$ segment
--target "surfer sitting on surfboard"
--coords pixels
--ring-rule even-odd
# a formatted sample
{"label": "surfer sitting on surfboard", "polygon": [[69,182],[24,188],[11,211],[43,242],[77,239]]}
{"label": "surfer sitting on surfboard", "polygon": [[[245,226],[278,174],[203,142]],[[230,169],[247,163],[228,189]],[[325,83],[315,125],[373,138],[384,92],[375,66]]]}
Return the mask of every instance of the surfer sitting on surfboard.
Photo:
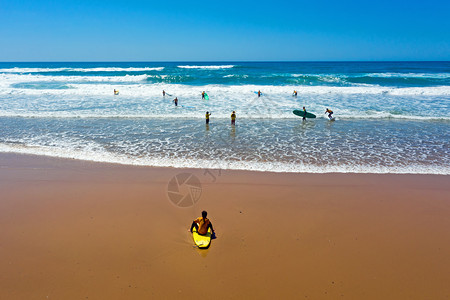
{"label": "surfer sitting on surfboard", "polygon": [[208,218],[205,217],[207,217],[207,213],[206,211],[202,211],[202,217],[200,217],[194,220],[191,226],[190,230],[191,234],[193,232],[193,228],[195,227],[198,233],[198,234],[203,235],[207,234],[208,230],[208,228],[211,228],[213,234],[214,234],[214,230],[212,224]]}
{"label": "surfer sitting on surfboard", "polygon": [[334,117],[332,117],[333,111],[327,108],[325,114],[328,113],[328,116],[330,120]]}

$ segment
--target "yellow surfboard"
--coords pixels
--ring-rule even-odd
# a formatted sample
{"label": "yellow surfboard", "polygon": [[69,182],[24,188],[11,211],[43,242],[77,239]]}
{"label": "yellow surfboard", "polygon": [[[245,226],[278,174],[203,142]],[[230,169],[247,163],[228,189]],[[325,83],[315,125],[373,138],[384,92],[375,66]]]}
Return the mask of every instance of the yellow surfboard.
{"label": "yellow surfboard", "polygon": [[208,248],[210,244],[211,240],[211,234],[212,236],[211,228],[208,228],[206,235],[199,235],[195,227],[193,229],[192,236],[193,234],[193,239],[196,245],[200,248]]}

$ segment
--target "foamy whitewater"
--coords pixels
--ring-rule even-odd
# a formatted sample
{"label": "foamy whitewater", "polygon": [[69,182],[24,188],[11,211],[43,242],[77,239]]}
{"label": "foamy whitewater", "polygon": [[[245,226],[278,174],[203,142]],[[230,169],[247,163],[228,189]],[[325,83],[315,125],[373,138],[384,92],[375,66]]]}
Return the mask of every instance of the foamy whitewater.
{"label": "foamy whitewater", "polygon": [[[450,62],[311,62],[253,63],[235,62],[196,63],[178,62],[174,63],[0,63],[0,152],[13,152],[136,165],[294,172],[410,173],[415,174],[450,174]],[[318,117],[305,122],[291,112],[304,106]],[[324,113],[327,107],[333,110],[336,121],[330,122]],[[236,126],[230,126],[230,115],[233,110],[237,113]],[[212,112],[210,126],[205,125],[205,111]],[[209,100],[201,100],[202,90],[209,94]],[[172,101],[176,96],[180,100],[177,108]],[[259,89],[263,94],[259,99],[256,93]],[[292,94],[295,89],[299,93],[296,98]],[[113,89],[119,90],[119,95],[114,95]],[[163,89],[168,95],[162,97]]]}

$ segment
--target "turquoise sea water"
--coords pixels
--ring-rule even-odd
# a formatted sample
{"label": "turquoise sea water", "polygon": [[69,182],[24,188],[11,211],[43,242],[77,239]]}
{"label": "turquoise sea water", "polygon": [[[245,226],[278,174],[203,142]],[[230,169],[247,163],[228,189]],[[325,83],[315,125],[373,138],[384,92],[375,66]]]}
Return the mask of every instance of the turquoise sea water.
{"label": "turquoise sea water", "polygon": [[[0,63],[0,151],[36,154],[129,164],[182,167],[238,169],[285,172],[345,172],[450,174],[450,62],[296,62],[256,63],[230,62],[180,63]],[[304,106],[318,117],[304,122],[291,112]],[[330,122],[324,114],[326,108],[333,109],[336,122]],[[233,110],[238,114],[236,127],[230,126],[230,115]],[[212,112],[210,126],[205,125],[204,116],[206,111]],[[201,99],[201,91],[206,91],[211,98],[207,101]],[[172,100],[178,96],[179,106],[175,107]],[[262,90],[263,96],[259,98],[255,93]],[[297,97],[292,96],[294,89],[299,93]],[[115,96],[113,89],[119,90],[120,94]],[[170,94],[163,97],[162,90]]]}

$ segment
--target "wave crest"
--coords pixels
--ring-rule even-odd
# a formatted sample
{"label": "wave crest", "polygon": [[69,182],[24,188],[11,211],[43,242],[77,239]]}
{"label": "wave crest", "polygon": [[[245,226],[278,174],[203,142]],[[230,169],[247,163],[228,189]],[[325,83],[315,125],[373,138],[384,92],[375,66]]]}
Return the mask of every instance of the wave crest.
{"label": "wave crest", "polygon": [[229,69],[235,67],[235,65],[212,65],[208,66],[192,65],[179,65],[178,68],[187,69],[207,69],[211,70],[222,69]]}
{"label": "wave crest", "polygon": [[135,72],[156,71],[161,71],[165,69],[165,67],[146,67],[140,68],[130,67],[126,68],[114,67],[107,67],[85,68],[21,68],[16,67],[12,68],[8,68],[0,69],[0,73],[40,73],[63,72],[82,72],[86,73],[91,72]]}

